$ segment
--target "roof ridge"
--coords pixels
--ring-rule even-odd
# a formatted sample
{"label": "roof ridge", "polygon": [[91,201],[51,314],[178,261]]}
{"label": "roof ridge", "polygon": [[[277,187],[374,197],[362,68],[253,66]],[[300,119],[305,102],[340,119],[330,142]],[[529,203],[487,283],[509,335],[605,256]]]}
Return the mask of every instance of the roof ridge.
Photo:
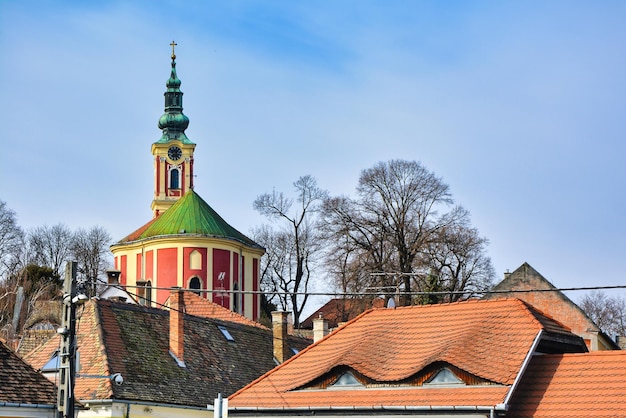
{"label": "roof ridge", "polygon": [[549,331],[547,328],[547,324],[544,324],[539,316],[553,322],[560,327],[565,331],[571,333],[571,328],[567,326],[558,320],[549,315],[533,305],[523,300],[519,299],[514,299],[519,301],[525,308],[533,318],[545,331]]}

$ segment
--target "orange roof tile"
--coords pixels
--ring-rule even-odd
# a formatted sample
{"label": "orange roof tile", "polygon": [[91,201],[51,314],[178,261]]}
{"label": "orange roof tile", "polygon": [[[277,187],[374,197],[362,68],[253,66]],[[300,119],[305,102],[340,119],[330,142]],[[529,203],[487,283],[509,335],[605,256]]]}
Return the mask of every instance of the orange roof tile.
{"label": "orange roof tile", "polygon": [[[584,343],[553,321],[537,312],[528,305],[518,299],[500,299],[491,301],[469,301],[449,304],[418,306],[390,309],[374,309],[366,312],[230,397],[230,406],[234,408],[280,408],[322,406],[333,407],[408,406],[427,405],[495,405],[503,402],[509,387],[515,380],[540,330],[548,333],[559,332],[562,338],[570,338],[584,351]],[[448,363],[482,380],[484,386],[462,386],[453,390],[436,388],[396,386],[436,362]],[[397,390],[376,390],[370,387],[366,390],[310,391],[302,388],[340,366],[345,366],[376,382],[394,386]]]}
{"label": "orange roof tile", "polygon": [[211,318],[231,322],[268,329],[267,327],[259,323],[245,317],[197,295],[192,292],[183,292],[185,308],[185,313],[191,315],[207,318]]}
{"label": "orange roof tile", "polygon": [[559,354],[534,356],[512,400],[508,416],[517,418],[526,417],[626,417],[626,351],[596,351],[595,352],[576,354]]}

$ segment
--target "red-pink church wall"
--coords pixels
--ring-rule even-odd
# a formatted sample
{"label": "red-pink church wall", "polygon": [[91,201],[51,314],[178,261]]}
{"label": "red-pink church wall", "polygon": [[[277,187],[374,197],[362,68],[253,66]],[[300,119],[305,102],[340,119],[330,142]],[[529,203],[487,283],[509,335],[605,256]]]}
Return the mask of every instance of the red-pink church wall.
{"label": "red-pink church wall", "polygon": [[213,302],[218,304],[230,310],[230,295],[228,292],[230,289],[230,251],[221,249],[213,249]]}
{"label": "red-pink church wall", "polygon": [[125,285],[127,281],[127,255],[123,255],[119,257],[119,265],[117,265],[117,259],[116,262],[116,269],[117,269],[121,272],[120,275],[120,283],[121,285]]}
{"label": "red-pink church wall", "polygon": [[146,251],[145,256],[146,260],[145,261],[145,272],[144,279],[147,280],[153,280],[154,278],[154,266],[153,262],[154,262],[153,254],[154,254],[153,250],[148,250],[150,251]]}
{"label": "red-pink church wall", "polygon": [[[169,288],[180,285],[177,281],[177,272],[178,268],[177,263],[177,248],[157,249],[157,276],[159,289],[157,291],[157,302],[163,304],[169,296],[170,292]],[[152,284],[154,287],[154,282]]]}

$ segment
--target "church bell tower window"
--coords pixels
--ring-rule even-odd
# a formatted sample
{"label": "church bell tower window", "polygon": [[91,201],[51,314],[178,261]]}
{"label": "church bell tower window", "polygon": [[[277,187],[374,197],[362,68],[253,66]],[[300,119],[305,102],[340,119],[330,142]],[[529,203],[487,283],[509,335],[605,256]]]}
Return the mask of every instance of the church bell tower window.
{"label": "church bell tower window", "polygon": [[180,187],[180,172],[178,168],[175,168],[170,170],[170,189],[179,189]]}

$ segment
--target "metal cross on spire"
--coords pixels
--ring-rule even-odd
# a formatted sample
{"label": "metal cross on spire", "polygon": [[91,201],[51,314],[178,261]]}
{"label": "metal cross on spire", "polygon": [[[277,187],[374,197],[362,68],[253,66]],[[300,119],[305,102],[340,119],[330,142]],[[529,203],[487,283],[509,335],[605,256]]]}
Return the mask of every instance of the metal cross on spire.
{"label": "metal cross on spire", "polygon": [[176,41],[172,41],[170,44],[170,45],[172,48],[172,57],[171,55],[172,60],[174,60],[176,59],[175,50],[175,46],[177,46],[177,43],[174,42]]}

